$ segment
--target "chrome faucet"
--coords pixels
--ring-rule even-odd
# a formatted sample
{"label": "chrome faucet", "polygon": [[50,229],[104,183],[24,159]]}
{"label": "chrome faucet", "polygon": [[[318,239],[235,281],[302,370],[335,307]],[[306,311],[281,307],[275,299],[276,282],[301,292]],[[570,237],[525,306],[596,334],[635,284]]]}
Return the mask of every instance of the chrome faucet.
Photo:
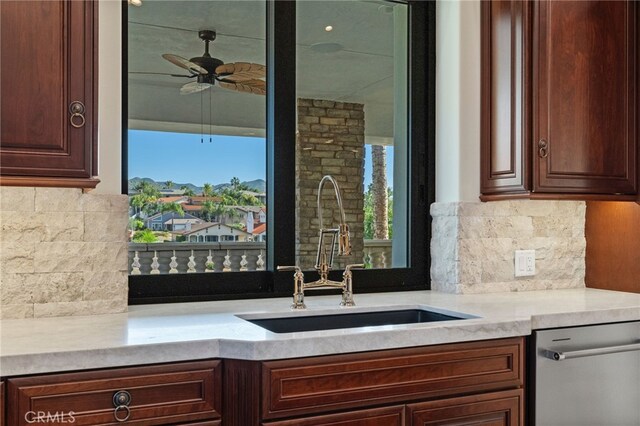
{"label": "chrome faucet", "polygon": [[[303,271],[297,266],[278,266],[278,271],[294,271],[294,289],[292,309],[305,309],[304,298],[304,289],[318,289],[339,288],[343,290],[340,306],[355,306],[352,287],[352,269],[363,268],[364,264],[351,264],[346,266],[341,282],[330,280],[328,275],[332,268],[335,251],[336,239],[338,244],[338,256],[347,256],[351,254],[351,246],[349,230],[343,207],[341,195],[337,181],[331,175],[326,175],[321,180],[318,187],[317,206],[317,211],[319,223],[319,238],[315,268],[320,277],[317,281],[305,283]],[[322,191],[326,182],[330,182],[333,185],[341,220],[338,228],[324,228],[323,224],[322,197]],[[327,236],[331,238],[330,247],[330,253],[328,256],[325,247],[325,240]]]}

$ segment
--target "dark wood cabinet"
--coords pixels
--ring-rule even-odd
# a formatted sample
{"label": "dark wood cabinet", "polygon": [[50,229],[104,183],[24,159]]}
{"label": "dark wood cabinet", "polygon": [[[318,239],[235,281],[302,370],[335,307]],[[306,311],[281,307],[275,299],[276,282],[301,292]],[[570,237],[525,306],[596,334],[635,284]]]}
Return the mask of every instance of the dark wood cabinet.
{"label": "dark wood cabinet", "polygon": [[49,422],[68,423],[79,425],[96,425],[124,423],[134,425],[169,425],[186,424],[213,425],[220,424],[222,405],[221,391],[222,381],[222,363],[218,360],[163,365],[59,374],[9,379],[7,385],[8,411],[8,425],[27,425],[41,418]]}
{"label": "dark wood cabinet", "polygon": [[4,426],[5,422],[6,411],[5,410],[5,386],[4,381],[0,381],[0,426]]}
{"label": "dark wood cabinet", "polygon": [[262,423],[263,426],[405,426],[405,406],[395,406],[362,410],[333,414],[322,415],[310,417],[287,420]]}
{"label": "dark wood cabinet", "polygon": [[[524,380],[524,342],[521,337],[488,341],[440,345],[402,349],[260,362],[225,360],[225,393],[224,424],[229,426],[274,425],[348,425],[352,426],[410,424],[411,416],[404,414],[405,404],[454,398],[450,404],[475,404],[466,400],[458,401],[455,397],[466,395],[485,395],[510,390],[521,392]],[[523,410],[522,397],[510,400],[510,416],[520,416]],[[485,414],[489,406],[502,407],[501,403],[486,402]],[[504,399],[512,398],[512,393],[503,395]],[[430,406],[420,406],[426,413]],[[469,413],[476,413],[471,406]]]}
{"label": "dark wood cabinet", "polygon": [[523,393],[521,389],[441,400],[407,405],[408,426],[425,426],[429,425],[448,426],[524,426],[523,412],[520,408],[523,403]]}
{"label": "dark wood cabinet", "polygon": [[639,185],[637,128],[639,98],[636,84],[639,63],[638,58],[637,3],[632,1],[554,1],[544,0],[532,2],[515,0],[482,2],[482,50],[481,191],[485,200],[513,197],[635,200]]}
{"label": "dark wood cabinet", "polygon": [[63,186],[91,188],[98,184],[97,173],[97,23],[98,3],[91,1],[46,0],[42,1],[0,1],[0,78],[1,102],[0,161],[2,165],[0,185]]}

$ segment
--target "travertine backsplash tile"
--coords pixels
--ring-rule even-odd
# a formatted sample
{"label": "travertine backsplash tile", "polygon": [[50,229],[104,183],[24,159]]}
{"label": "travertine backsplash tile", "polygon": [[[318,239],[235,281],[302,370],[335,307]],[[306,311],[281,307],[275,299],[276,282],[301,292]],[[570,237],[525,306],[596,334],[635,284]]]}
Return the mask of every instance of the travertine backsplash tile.
{"label": "travertine backsplash tile", "polygon": [[[513,200],[509,201],[482,203],[436,203],[432,205],[431,277],[432,289],[457,293],[475,293],[584,287],[585,261],[585,240],[584,235],[585,203],[574,201],[547,201]],[[536,276],[514,278],[514,252],[519,249],[536,249]]]}
{"label": "travertine backsplash tile", "polygon": [[81,189],[1,187],[0,236],[0,314],[2,318],[23,318],[37,316],[83,315],[122,312],[127,310],[127,197],[122,195],[103,195],[83,194]]}

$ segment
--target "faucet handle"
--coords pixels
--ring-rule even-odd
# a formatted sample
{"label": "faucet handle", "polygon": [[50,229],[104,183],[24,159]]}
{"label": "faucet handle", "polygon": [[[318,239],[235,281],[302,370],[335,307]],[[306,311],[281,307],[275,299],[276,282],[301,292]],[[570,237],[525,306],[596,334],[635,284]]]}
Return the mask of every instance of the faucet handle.
{"label": "faucet handle", "polygon": [[296,266],[277,266],[277,271],[285,272],[288,271],[293,271],[298,274],[302,274],[302,271],[300,267]]}
{"label": "faucet handle", "polygon": [[364,269],[365,265],[363,264],[350,264],[346,266],[345,269],[344,274],[349,273],[354,269]]}

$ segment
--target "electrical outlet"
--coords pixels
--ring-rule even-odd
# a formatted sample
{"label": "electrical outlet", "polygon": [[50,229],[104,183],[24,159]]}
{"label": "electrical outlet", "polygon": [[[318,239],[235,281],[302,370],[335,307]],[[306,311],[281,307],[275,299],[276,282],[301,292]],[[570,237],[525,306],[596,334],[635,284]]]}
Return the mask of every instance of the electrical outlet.
{"label": "electrical outlet", "polygon": [[535,250],[515,250],[515,273],[514,271],[515,277],[533,276],[536,274],[535,265]]}

